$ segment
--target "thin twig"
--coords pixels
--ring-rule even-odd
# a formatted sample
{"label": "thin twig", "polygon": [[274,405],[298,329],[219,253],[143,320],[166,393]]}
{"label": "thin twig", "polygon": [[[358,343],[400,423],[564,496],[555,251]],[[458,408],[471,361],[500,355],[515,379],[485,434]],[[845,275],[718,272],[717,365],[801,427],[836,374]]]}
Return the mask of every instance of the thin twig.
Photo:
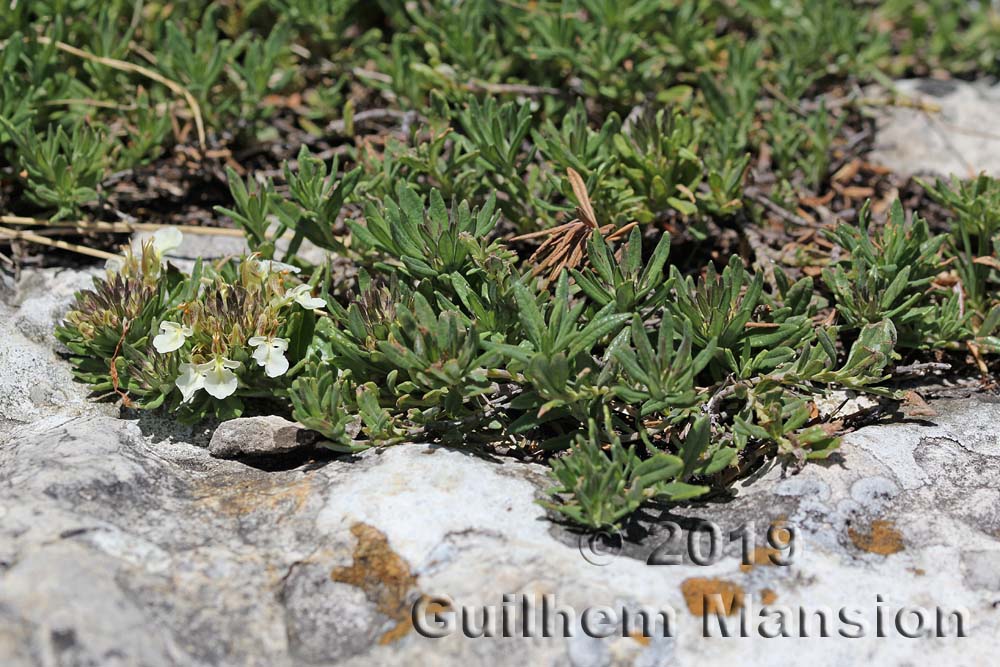
{"label": "thin twig", "polygon": [[756,265],[762,272],[767,283],[772,289],[772,294],[778,295],[779,291],[774,271],[775,261],[771,254],[771,250],[762,237],[761,231],[752,220],[748,218],[741,210],[737,218],[739,228],[754,254]]}
{"label": "thin twig", "polygon": [[[477,79],[471,79],[465,82],[453,82],[457,85],[471,92],[484,92],[492,94],[516,94],[530,96],[550,95],[555,96],[563,95],[566,91],[552,87],[523,84],[511,84],[487,82]],[[352,71],[354,75],[360,78],[367,78],[382,83],[391,84],[393,80],[391,76],[378,71],[356,67]]]}
{"label": "thin twig", "polygon": [[13,231],[0,227],[0,238],[13,239],[18,239],[39,244],[71,251],[103,259],[109,259],[117,256],[114,254],[104,251],[59,240],[52,239],[27,231]]}
{"label": "thin twig", "polygon": [[72,221],[58,221],[18,216],[0,216],[0,224],[74,228],[83,231],[95,231],[111,233],[133,233],[139,231],[155,231],[170,227],[175,227],[184,233],[196,235],[239,237],[244,236],[242,230],[234,228],[208,227],[193,225],[173,225],[153,223],[145,223],[125,221],[119,222],[91,221],[80,220]]}
{"label": "thin twig", "polygon": [[354,75],[360,78],[367,78],[384,83],[390,84],[394,81],[391,76],[375,70],[370,70],[356,66],[352,71]]}
{"label": "thin twig", "polygon": [[762,84],[765,91],[799,116],[804,118],[808,118],[809,114],[798,104],[792,101],[776,87],[766,82]]}
{"label": "thin twig", "polygon": [[946,371],[951,369],[951,365],[947,363],[931,362],[917,363],[896,366],[893,370],[893,375],[921,375],[928,371]]}
{"label": "thin twig", "polygon": [[798,226],[814,229],[823,227],[786,210],[763,194],[751,188],[744,189],[744,195],[773,213],[786,222]]}
{"label": "thin twig", "polygon": [[703,412],[709,416],[713,426],[718,424],[721,411],[721,406],[722,402],[734,394],[738,388],[746,386],[746,382],[733,382],[733,375],[729,375],[725,379],[722,384],[702,408]]}
{"label": "thin twig", "polygon": [[133,105],[126,105],[94,99],[82,98],[63,98],[44,101],[43,104],[47,106],[55,106],[78,105],[119,110],[124,111],[131,111],[137,108]]}
{"label": "thin twig", "polygon": [[540,96],[544,95],[559,96],[566,92],[556,88],[544,86],[536,86],[525,84],[512,84],[494,83],[473,79],[460,85],[467,90],[471,92],[484,92],[492,94],[510,94],[530,96]]}
{"label": "thin twig", "polygon": [[631,132],[633,124],[637,122],[642,117],[645,112],[645,104],[641,103],[633,107],[623,122],[621,128],[621,132],[627,136],[631,137]]}
{"label": "thin twig", "polygon": [[119,375],[116,365],[117,358],[119,357],[121,347],[129,330],[131,323],[129,319],[124,319],[122,333],[111,358],[109,372],[114,391],[120,396],[125,407],[133,407],[133,403],[126,392],[121,391]]}
{"label": "thin twig", "polygon": [[203,121],[199,104],[192,94],[182,85],[148,68],[121,60],[102,56],[98,56],[63,42],[52,40],[45,36],[38,36],[37,41],[41,44],[52,44],[57,48],[69,54],[119,70],[139,74],[165,86],[176,94],[183,96],[191,110],[194,120],[198,136],[199,144],[203,150],[206,146],[206,136]]}
{"label": "thin twig", "polygon": [[[409,112],[385,108],[377,108],[363,111],[354,114],[353,119],[354,123],[366,121],[393,121],[398,120],[402,121],[406,119]],[[328,133],[340,133],[345,130],[346,122],[343,118],[329,122],[325,129]],[[426,118],[418,114],[416,118],[422,122],[426,122]]]}

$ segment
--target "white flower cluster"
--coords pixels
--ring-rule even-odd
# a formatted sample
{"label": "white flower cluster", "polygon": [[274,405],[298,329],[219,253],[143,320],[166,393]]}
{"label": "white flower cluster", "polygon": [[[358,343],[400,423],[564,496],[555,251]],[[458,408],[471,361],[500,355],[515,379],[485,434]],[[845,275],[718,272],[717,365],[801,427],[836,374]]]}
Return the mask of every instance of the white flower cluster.
{"label": "white flower cluster", "polygon": [[[176,227],[171,226],[158,229],[152,236],[152,245],[157,257],[162,261],[163,256],[167,253],[179,247],[183,240],[183,233]],[[125,258],[120,256],[115,256],[106,260],[105,268],[113,273],[117,273],[121,271],[125,264]]]}
{"label": "white flower cluster", "polygon": [[[242,366],[240,362],[218,355],[207,362],[199,364],[187,363],[180,364],[180,374],[174,382],[183,397],[183,402],[190,402],[199,390],[203,389],[216,399],[224,399],[234,393],[238,387],[238,378],[233,371]],[[246,343],[255,350],[251,356],[270,378],[279,377],[288,371],[289,363],[285,356],[290,340],[278,337],[252,336]],[[193,329],[175,321],[162,321],[159,326],[159,333],[151,342],[158,353],[165,354],[181,349],[189,337],[193,335]],[[289,305],[293,302],[308,310],[322,308],[327,305],[324,299],[311,296],[311,287],[305,283],[292,288],[281,300],[281,305]],[[258,262],[264,270],[287,270],[298,273],[298,267],[262,260]]]}

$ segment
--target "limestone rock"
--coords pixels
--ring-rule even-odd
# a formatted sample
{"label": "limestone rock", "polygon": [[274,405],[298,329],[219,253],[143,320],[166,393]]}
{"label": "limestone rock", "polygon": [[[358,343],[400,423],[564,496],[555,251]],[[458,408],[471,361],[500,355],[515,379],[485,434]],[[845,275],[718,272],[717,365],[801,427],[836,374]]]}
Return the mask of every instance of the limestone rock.
{"label": "limestone rock", "polygon": [[89,285],[91,272],[57,271],[47,270],[25,276],[18,285],[3,288],[0,295],[0,370],[0,440],[8,429],[56,415],[78,415],[85,412],[98,413],[107,410],[108,406],[89,402],[87,387],[73,380],[69,365],[60,359],[54,349],[56,342],[52,334],[53,326],[69,306],[74,290]]}
{"label": "limestone rock", "polygon": [[212,436],[209,447],[211,455],[218,458],[229,458],[278,455],[311,448],[316,440],[316,435],[302,426],[278,416],[269,415],[233,419],[221,423]]}
{"label": "limestone rock", "polygon": [[[252,456],[238,461],[213,458],[200,433],[154,414],[121,420],[87,399],[51,348],[17,329],[18,300],[0,307],[0,531],[0,665],[15,667],[34,665],[267,665],[529,665],[800,664],[992,664],[1000,648],[1000,435],[1000,404],[992,397],[932,402],[934,415],[853,432],[835,457],[796,472],[771,462],[736,484],[731,499],[645,508],[620,534],[579,535],[552,521],[539,503],[551,483],[543,466],[430,445],[401,445],[344,458],[303,452],[279,466]],[[526,600],[539,612],[547,598],[564,613],[571,637],[525,637],[518,621],[512,636],[468,637],[483,625],[483,607],[516,615]],[[651,638],[616,627],[604,638],[585,610],[604,606],[614,612],[663,611],[671,632],[656,624]],[[965,637],[905,638],[896,629],[897,610],[926,610],[925,634],[935,631],[938,607],[952,636],[953,609],[962,614]],[[763,606],[790,610],[789,637],[763,638],[777,623],[758,614]],[[749,637],[720,638],[718,618],[737,620],[747,612]],[[811,619],[825,607],[833,611],[825,639],[814,624],[801,639],[800,610]],[[841,610],[866,624],[862,639],[844,638]],[[254,421],[237,439],[267,430]],[[875,636],[880,613],[886,637]]]}
{"label": "limestone rock", "polygon": [[[434,446],[403,445],[347,458],[315,460],[287,470],[271,471],[211,457],[208,451],[131,421],[91,415],[49,422],[0,444],[0,648],[13,666],[35,664],[46,654],[65,664],[221,665],[426,664],[657,665],[678,662],[845,665],[862,651],[879,665],[938,659],[973,665],[1000,649],[995,566],[1000,555],[1000,446],[996,434],[1000,404],[975,400],[935,404],[940,416],[931,421],[866,428],[848,437],[841,453],[826,464],[810,465],[797,475],[772,464],[738,484],[732,501],[650,509],[598,550],[592,540],[550,522],[537,502],[549,484],[543,467]],[[546,594],[574,613],[572,638],[467,638],[459,624],[439,640],[425,637],[412,624],[412,609],[421,600],[447,601],[442,619],[464,607],[502,609],[505,594],[541,601]],[[856,609],[870,626],[864,640],[842,638],[835,618],[831,638],[762,640],[753,615],[748,638],[720,639],[714,615],[709,618],[715,637],[703,637],[704,602],[695,596],[714,590],[756,612],[765,602],[808,610],[823,607]],[[592,637],[583,631],[583,609],[594,607],[672,610],[672,635]],[[907,640],[891,628],[898,608],[966,609],[966,639]],[[797,551],[788,566],[772,565],[766,536],[770,524],[794,527]],[[741,543],[729,532],[750,525],[757,546],[742,563]],[[878,605],[885,607],[890,631],[885,639],[873,636]],[[660,554],[682,555],[677,565],[647,565],[660,546]],[[712,558],[706,521],[718,525],[720,542]],[[700,539],[702,566],[687,553],[689,539]],[[680,538],[671,543],[667,521],[678,524]]]}
{"label": "limestone rock", "polygon": [[[994,177],[1000,177],[1000,131],[997,127],[997,120],[1000,116],[1000,85],[983,82],[967,82],[956,80],[909,79],[894,82],[897,93],[909,102],[905,105],[879,107],[876,111],[877,129],[875,147],[869,158],[901,175],[947,176],[954,175],[964,179],[976,176],[981,170]],[[867,91],[867,97],[888,98],[886,91],[874,88]]]}
{"label": "limestone rock", "polygon": [[[167,252],[166,257],[181,270],[190,271],[197,258],[216,259],[245,255],[251,251],[244,237],[237,236],[185,233],[180,246]],[[318,247],[308,240],[303,240],[296,254],[306,261],[316,264],[321,264],[329,260],[330,253]],[[278,252],[276,258],[282,258],[291,238],[284,237],[277,240],[275,245]],[[154,232],[139,232],[134,235],[133,247],[137,247],[146,240],[152,238]],[[271,227],[269,231],[273,234],[277,227]]]}
{"label": "limestone rock", "polygon": [[10,306],[16,308],[16,313],[13,319],[15,328],[23,335],[34,342],[51,346],[54,342],[53,329],[71,307],[74,295],[78,290],[89,289],[93,287],[93,277],[102,273],[103,269],[95,267],[87,270],[56,269],[50,268],[30,271],[23,274],[15,289],[10,294]]}

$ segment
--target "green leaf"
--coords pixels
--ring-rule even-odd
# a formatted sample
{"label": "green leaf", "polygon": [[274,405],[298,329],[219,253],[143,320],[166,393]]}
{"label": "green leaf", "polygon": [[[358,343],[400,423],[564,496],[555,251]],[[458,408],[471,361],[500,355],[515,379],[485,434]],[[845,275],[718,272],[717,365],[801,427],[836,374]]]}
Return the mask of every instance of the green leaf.
{"label": "green leaf", "polygon": [[710,491],[710,487],[701,485],[694,485],[682,482],[673,482],[656,486],[657,493],[673,501],[680,501],[692,499],[701,496]]}
{"label": "green leaf", "polygon": [[711,430],[710,418],[706,415],[695,420],[690,429],[680,449],[680,454],[684,464],[682,477],[687,478],[698,466],[700,457],[708,449]]}

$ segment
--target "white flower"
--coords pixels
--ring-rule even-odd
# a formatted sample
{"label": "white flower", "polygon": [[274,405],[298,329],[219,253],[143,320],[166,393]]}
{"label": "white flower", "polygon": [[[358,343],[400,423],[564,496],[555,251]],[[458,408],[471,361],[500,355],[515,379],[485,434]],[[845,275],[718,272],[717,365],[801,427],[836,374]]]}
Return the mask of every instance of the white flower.
{"label": "white flower", "polygon": [[311,288],[308,284],[303,284],[297,286],[288,292],[286,296],[288,299],[293,300],[303,307],[309,310],[326,307],[326,301],[322,298],[310,296]]}
{"label": "white flower", "polygon": [[125,267],[125,261],[124,257],[118,256],[114,256],[107,259],[105,263],[105,269],[114,274],[118,273]]}
{"label": "white flower", "polygon": [[258,259],[254,261],[259,271],[264,274],[272,272],[288,272],[298,274],[302,271],[300,268],[293,265],[278,261],[262,259]]}
{"label": "white flower", "polygon": [[179,229],[171,226],[159,229],[153,235],[152,239],[153,249],[160,258],[166,253],[179,247],[183,239],[183,235]]}
{"label": "white flower", "polygon": [[266,375],[273,378],[283,374],[289,369],[289,363],[283,354],[288,348],[289,340],[281,338],[271,338],[260,336],[254,336],[249,339],[248,344],[256,349],[252,356],[257,362],[259,366],[264,367]]}
{"label": "white flower", "polygon": [[231,395],[236,391],[238,384],[237,376],[230,369],[240,368],[240,362],[230,360],[223,357],[216,357],[211,361],[197,365],[196,370],[204,376],[204,388],[209,394],[218,399],[223,399]]}
{"label": "white flower", "polygon": [[154,337],[153,341],[153,345],[157,352],[162,354],[177,350],[183,346],[187,337],[191,336],[193,332],[191,328],[172,321],[162,321],[159,326],[160,334]]}
{"label": "white flower", "polygon": [[196,392],[204,387],[205,383],[205,376],[197,370],[195,365],[190,363],[183,363],[179,366],[181,373],[175,381],[175,386],[181,391],[183,398],[182,402],[189,402],[194,396]]}

